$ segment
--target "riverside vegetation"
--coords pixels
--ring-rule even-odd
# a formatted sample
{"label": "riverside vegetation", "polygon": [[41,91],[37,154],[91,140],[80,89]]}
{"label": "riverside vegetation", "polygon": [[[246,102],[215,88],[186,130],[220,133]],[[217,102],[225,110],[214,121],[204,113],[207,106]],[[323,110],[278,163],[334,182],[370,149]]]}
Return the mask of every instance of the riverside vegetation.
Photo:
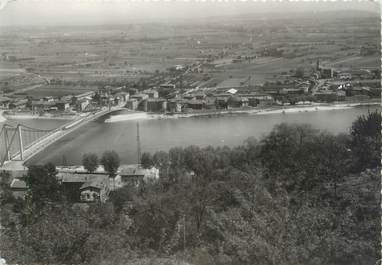
{"label": "riverside vegetation", "polygon": [[260,264],[264,265],[289,264],[375,264],[380,257],[380,176],[381,118],[380,113],[374,112],[356,119],[348,134],[334,135],[314,129],[307,125],[281,124],[275,127],[269,135],[259,140],[252,138],[235,148],[221,147],[200,147],[174,148],[168,151],[142,155],[143,167],[157,166],[160,170],[160,180],[154,183],[145,183],[137,188],[127,186],[113,192],[106,204],[96,203],[82,207],[68,203],[65,199],[55,178],[55,168],[51,165],[30,167],[26,178],[29,188],[26,200],[15,199],[9,189],[9,176],[3,172],[1,179],[1,255],[10,263],[27,263],[150,264],[187,264],[208,265]]}

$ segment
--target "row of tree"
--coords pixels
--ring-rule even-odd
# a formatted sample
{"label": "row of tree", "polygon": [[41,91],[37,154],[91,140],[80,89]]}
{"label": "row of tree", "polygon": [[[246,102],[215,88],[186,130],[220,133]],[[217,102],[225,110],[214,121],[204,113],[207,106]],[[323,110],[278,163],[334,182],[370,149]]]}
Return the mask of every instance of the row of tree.
{"label": "row of tree", "polygon": [[111,177],[115,176],[120,165],[120,158],[118,154],[114,151],[105,151],[102,155],[100,161],[96,153],[87,153],[83,155],[82,159],[82,163],[84,167],[87,171],[91,173],[95,172],[98,168],[100,164],[102,165],[105,171],[109,173]]}

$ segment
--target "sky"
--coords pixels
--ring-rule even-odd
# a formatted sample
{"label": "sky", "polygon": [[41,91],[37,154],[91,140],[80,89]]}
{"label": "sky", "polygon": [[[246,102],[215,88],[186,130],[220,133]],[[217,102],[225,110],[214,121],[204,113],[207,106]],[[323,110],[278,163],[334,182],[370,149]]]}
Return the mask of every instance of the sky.
{"label": "sky", "polygon": [[[0,26],[36,25],[45,26],[68,25],[88,25],[121,24],[133,22],[154,21],[158,20],[193,19],[204,18],[216,16],[228,16],[244,14],[268,13],[270,12],[283,13],[287,14],[293,12],[337,10],[360,10],[374,12],[380,12],[380,7],[378,2],[368,1],[339,1],[327,0],[326,2],[289,0],[289,2],[277,0],[262,1],[236,0],[189,0],[168,1],[164,0],[160,1],[156,0],[147,1],[141,0],[7,0],[0,0]],[[5,6],[4,2],[8,2]]]}

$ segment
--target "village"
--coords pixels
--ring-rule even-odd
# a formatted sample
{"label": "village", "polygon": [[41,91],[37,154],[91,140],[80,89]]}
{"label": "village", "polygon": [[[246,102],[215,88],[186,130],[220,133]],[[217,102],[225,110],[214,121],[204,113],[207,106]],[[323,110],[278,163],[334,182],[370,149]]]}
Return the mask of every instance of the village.
{"label": "village", "polygon": [[105,86],[96,90],[88,91],[79,94],[56,97],[51,96],[37,97],[16,97],[6,95],[0,96],[0,108],[5,111],[3,115],[10,118],[15,117],[34,117],[72,118],[85,113],[93,112],[105,107],[119,106],[135,111],[170,114],[214,112],[218,113],[223,110],[238,110],[276,106],[296,105],[318,103],[351,102],[351,103],[364,102],[379,98],[381,89],[380,82],[380,69],[352,69],[344,70],[319,66],[321,62],[317,59],[316,66],[309,70],[299,69],[287,75],[286,79],[279,81],[258,83],[250,77],[246,78],[229,78],[212,87],[205,87],[189,84],[184,85],[181,78],[190,71],[194,71],[193,66],[177,66],[171,69],[173,78],[168,78],[168,82],[159,85],[151,84],[148,89],[142,89],[126,86],[115,87]]}

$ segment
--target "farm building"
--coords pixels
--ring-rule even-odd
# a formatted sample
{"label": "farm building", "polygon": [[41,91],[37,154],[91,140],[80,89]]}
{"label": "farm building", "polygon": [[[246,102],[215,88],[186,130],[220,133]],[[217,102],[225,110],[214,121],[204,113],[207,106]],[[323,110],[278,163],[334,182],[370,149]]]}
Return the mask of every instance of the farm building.
{"label": "farm building", "polygon": [[147,95],[148,95],[149,98],[158,98],[159,96],[158,91],[151,89],[150,90],[146,90],[142,92]]}
{"label": "farm building", "polygon": [[65,194],[68,199],[73,202],[90,202],[99,201],[104,202],[107,198],[110,188],[109,182],[109,178],[108,174],[91,174],[84,172],[66,172],[64,171],[57,174],[57,179],[62,186]]}
{"label": "farm building", "polygon": [[139,166],[141,165],[121,165],[117,173],[118,175],[116,179],[116,180],[120,186],[129,185],[134,186],[138,186],[144,182],[154,181],[158,179],[159,179],[159,170],[154,167],[150,169],[145,169],[141,167]]}
{"label": "farm building", "polygon": [[43,112],[55,109],[57,111],[56,102],[52,101],[43,101],[39,100],[41,101],[32,101],[31,107],[32,105],[32,111],[35,112]]}
{"label": "farm building", "polygon": [[139,101],[139,102],[145,100],[149,98],[150,97],[146,94],[137,94],[130,96],[130,99],[135,99]]}
{"label": "farm building", "polygon": [[148,99],[147,100],[147,104],[146,111],[151,112],[162,112],[166,111],[167,107],[167,101],[164,99],[154,98],[150,98]]}
{"label": "farm building", "polygon": [[114,99],[116,104],[125,104],[129,98],[129,93],[127,92],[120,92],[116,94],[115,93]]}
{"label": "farm building", "polygon": [[332,68],[321,68],[320,71],[321,76],[320,77],[324,79],[331,78],[333,78],[334,72]]}
{"label": "farm building", "polygon": [[6,109],[8,108],[11,101],[11,99],[7,97],[4,97],[0,96],[0,108],[4,108]]}
{"label": "farm building", "polygon": [[80,188],[80,200],[83,202],[94,202],[98,201],[105,202],[107,199],[110,191],[109,184],[109,179],[107,178],[97,177],[92,180],[84,183]]}
{"label": "farm building", "polygon": [[131,110],[135,110],[139,107],[138,106],[139,103],[137,99],[130,99],[126,101],[126,103],[125,107]]}
{"label": "farm building", "polygon": [[169,112],[177,113],[182,111],[182,104],[179,100],[175,99],[170,99],[172,100],[168,100],[167,104],[167,108]]}
{"label": "farm building", "polygon": [[16,100],[10,103],[9,104],[9,109],[22,109],[26,108],[26,106],[28,102],[28,100],[26,99],[18,99],[20,100]]}
{"label": "farm building", "polygon": [[60,100],[62,101],[58,101],[55,103],[55,107],[56,106],[58,110],[63,111],[69,110],[70,108],[70,103],[66,101]]}
{"label": "farm building", "polygon": [[16,178],[14,179],[13,179],[10,185],[10,188],[12,193],[15,198],[20,198],[24,199],[25,196],[27,192],[28,187],[27,186],[25,182],[25,181]]}

